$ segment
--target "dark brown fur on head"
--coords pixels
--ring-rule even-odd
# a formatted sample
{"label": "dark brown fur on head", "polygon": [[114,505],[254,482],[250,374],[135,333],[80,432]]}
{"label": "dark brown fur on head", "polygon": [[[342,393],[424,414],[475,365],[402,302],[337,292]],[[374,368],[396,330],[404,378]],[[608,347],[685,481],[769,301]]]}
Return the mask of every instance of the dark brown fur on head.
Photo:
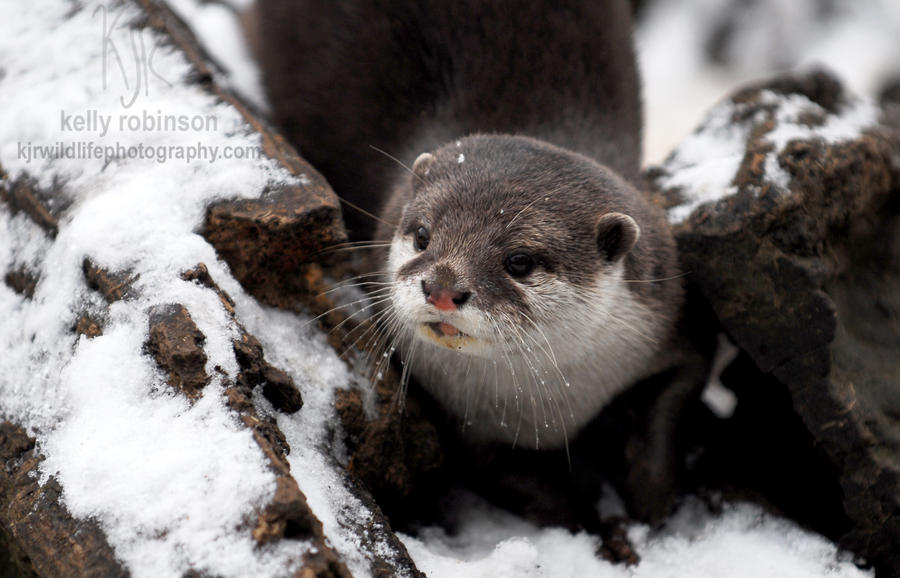
{"label": "dark brown fur on head", "polygon": [[[531,138],[499,135],[475,135],[441,147],[411,174],[404,174],[384,211],[384,216],[399,222],[397,233],[410,236],[423,224],[430,232],[430,248],[397,272],[401,277],[423,272],[443,258],[456,262],[458,289],[476,293],[483,308],[502,303],[525,307],[521,292],[529,279],[512,280],[504,270],[504,259],[519,250],[531,254],[536,262],[536,273],[553,276],[586,289],[601,271],[624,258],[626,280],[664,279],[676,275],[675,247],[662,211],[648,204],[632,186],[609,169],[585,157]],[[669,310],[680,301],[680,285],[676,283],[632,283],[628,288],[646,299],[645,304],[661,309],[659,301]],[[386,240],[393,238],[394,228],[382,223],[376,237]],[[637,224],[638,231],[629,231],[629,224],[608,216],[627,215]],[[633,246],[629,234],[637,234]]]}

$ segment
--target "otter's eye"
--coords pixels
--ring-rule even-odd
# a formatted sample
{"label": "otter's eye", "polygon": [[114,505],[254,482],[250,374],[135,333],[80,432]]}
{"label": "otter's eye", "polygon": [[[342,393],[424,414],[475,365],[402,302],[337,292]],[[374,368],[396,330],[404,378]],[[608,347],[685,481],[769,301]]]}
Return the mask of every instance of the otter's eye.
{"label": "otter's eye", "polygon": [[424,251],[427,247],[429,243],[430,239],[430,235],[427,229],[423,226],[419,226],[415,232],[414,243],[416,250],[420,251]]}
{"label": "otter's eye", "polygon": [[527,253],[521,252],[510,254],[505,260],[504,265],[507,272],[512,276],[518,278],[524,277],[531,273],[536,265],[533,257]]}

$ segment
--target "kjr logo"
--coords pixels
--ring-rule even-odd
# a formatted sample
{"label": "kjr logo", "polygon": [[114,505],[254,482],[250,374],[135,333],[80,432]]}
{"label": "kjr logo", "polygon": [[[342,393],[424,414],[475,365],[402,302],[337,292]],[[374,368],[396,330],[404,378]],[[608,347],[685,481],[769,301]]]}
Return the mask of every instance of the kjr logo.
{"label": "kjr logo", "polygon": [[[131,91],[119,97],[123,107],[128,108],[133,105],[142,91],[146,97],[149,93],[150,74],[169,86],[173,86],[153,68],[153,58],[159,47],[159,43],[151,42],[152,48],[148,54],[143,33],[143,29],[118,23],[123,14],[122,10],[117,11],[111,23],[109,21],[110,14],[107,6],[101,5],[94,10],[93,16],[96,17],[99,11],[102,17],[102,85],[104,90],[108,90],[108,79],[110,56],[118,68],[126,90]],[[127,41],[124,56],[117,41],[121,42],[127,33]],[[126,60],[132,62],[133,75],[126,69]],[[129,79],[132,75],[134,79],[133,88]]]}

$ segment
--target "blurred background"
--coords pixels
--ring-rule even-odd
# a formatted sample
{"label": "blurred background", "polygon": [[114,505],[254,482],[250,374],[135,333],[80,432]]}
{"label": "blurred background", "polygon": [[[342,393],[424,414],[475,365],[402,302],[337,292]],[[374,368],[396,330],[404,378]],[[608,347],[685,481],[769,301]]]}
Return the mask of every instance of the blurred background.
{"label": "blurred background", "polygon": [[818,66],[827,68],[837,75],[851,92],[877,100],[886,96],[897,100],[900,89],[900,0],[632,0],[636,15],[636,43],[644,82],[645,116],[645,163],[661,162],[675,145],[695,128],[712,105],[741,84],[781,72]]}
{"label": "blurred background", "polygon": [[[631,0],[635,14],[635,39],[644,85],[645,117],[645,164],[660,163],[671,150],[700,123],[710,107],[740,85],[787,71],[824,67],[834,72],[853,93],[876,100],[887,94],[900,101],[900,0]],[[253,103],[264,108],[258,73],[241,39],[235,12],[246,8],[254,0],[167,0],[174,10],[184,18],[228,74],[221,80]]]}

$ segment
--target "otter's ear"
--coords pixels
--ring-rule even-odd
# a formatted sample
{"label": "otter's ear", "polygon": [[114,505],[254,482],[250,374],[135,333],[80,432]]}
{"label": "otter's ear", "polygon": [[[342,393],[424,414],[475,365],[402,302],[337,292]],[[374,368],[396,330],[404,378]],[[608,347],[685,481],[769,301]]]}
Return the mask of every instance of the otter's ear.
{"label": "otter's ear", "polygon": [[426,182],[425,178],[428,173],[429,169],[434,162],[435,158],[431,153],[426,152],[419,155],[415,160],[412,167],[412,190],[414,196],[418,195],[424,187]]}
{"label": "otter's ear", "polygon": [[435,157],[430,153],[426,152],[419,155],[415,160],[412,166],[412,171],[416,177],[422,178],[427,174],[429,167],[434,163]]}
{"label": "otter's ear", "polygon": [[631,216],[620,213],[607,213],[600,218],[596,228],[598,248],[608,261],[613,262],[620,260],[633,248],[640,235],[640,228]]}

